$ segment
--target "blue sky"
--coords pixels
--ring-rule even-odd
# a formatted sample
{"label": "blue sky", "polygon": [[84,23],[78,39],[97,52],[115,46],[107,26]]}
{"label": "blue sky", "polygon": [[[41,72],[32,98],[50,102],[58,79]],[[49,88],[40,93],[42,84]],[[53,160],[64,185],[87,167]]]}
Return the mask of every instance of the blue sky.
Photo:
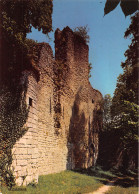
{"label": "blue sky", "polygon": [[58,27],[61,31],[64,27],[68,26],[72,29],[76,28],[75,27],[88,25],[89,31],[88,33],[90,37],[89,50],[89,62],[91,62],[93,67],[91,72],[91,76],[90,81],[93,88],[98,89],[103,95],[108,94],[113,95],[116,85],[117,78],[120,73],[122,73],[121,62],[125,60],[124,53],[127,49],[130,43],[130,39],[124,39],[124,33],[128,27],[130,23],[130,17],[125,17],[119,6],[113,11],[108,14],[104,17],[104,12],[105,0],[53,0],[53,31],[49,35],[51,39],[50,41],[47,36],[36,30],[32,28],[32,33],[29,34],[28,37],[38,41],[39,42],[48,42],[51,46],[54,51],[54,32]]}

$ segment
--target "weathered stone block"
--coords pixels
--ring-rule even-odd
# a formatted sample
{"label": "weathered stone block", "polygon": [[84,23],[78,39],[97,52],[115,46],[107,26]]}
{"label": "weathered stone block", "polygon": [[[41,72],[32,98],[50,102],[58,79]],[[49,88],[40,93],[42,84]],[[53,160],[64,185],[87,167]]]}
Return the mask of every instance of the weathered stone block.
{"label": "weathered stone block", "polygon": [[18,177],[17,179],[16,177],[16,183],[19,187],[20,186],[23,184],[23,178],[22,177]]}
{"label": "weathered stone block", "polygon": [[27,159],[24,159],[20,160],[15,161],[17,162],[17,166],[23,166],[27,165],[28,161],[27,163]]}

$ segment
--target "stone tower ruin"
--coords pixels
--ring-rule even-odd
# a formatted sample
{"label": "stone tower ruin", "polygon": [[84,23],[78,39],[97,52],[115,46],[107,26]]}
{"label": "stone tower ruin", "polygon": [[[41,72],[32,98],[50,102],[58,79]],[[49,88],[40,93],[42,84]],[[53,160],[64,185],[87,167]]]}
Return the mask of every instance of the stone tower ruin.
{"label": "stone tower ruin", "polygon": [[13,160],[12,165],[12,169],[16,178],[17,185],[26,185],[32,181],[38,181],[38,176],[52,173],[56,173],[68,169],[87,168],[95,164],[98,153],[98,132],[101,128],[100,105],[100,101],[102,100],[102,96],[100,92],[91,87],[88,77],[89,72],[88,63],[88,47],[82,38],[73,33],[73,32],[68,26],[61,31],[58,28],[55,33],[55,59],[54,59],[51,47],[46,43],[39,43],[37,47],[39,56],[36,64],[39,71],[39,81],[33,71],[29,70],[23,71],[21,81],[24,83],[27,79],[28,83],[26,97],[26,101],[29,108],[29,112],[28,119],[25,125],[28,129],[24,136],[17,141],[12,150]]}

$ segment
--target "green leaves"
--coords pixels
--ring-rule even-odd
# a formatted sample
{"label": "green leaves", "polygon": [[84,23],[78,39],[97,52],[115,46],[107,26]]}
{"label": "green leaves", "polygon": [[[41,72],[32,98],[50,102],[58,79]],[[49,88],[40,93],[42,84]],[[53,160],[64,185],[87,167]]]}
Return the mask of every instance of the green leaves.
{"label": "green leaves", "polygon": [[[40,0],[42,1],[34,0],[29,0],[21,1],[23,0],[14,1],[10,1],[2,0],[4,1],[0,1],[0,4],[2,12],[2,26],[4,21],[3,13],[6,13],[6,17],[11,21],[9,22],[14,22],[16,25],[16,33],[22,32],[24,35],[25,37],[27,33],[31,32],[31,28],[32,26],[37,29],[39,30],[43,30],[41,31],[46,34],[51,31],[52,31],[52,17],[53,5],[52,0]],[[14,27],[13,25],[13,29],[14,31]]]}
{"label": "green leaves", "polygon": [[90,79],[91,75],[92,63],[89,63],[88,66],[89,72],[88,76]]}
{"label": "green leaves", "polygon": [[16,88],[9,88],[3,85],[4,86],[0,86],[0,175],[2,179],[7,185],[10,189],[14,184],[14,177],[11,170],[9,168],[12,162],[12,151],[11,151],[16,141],[24,135],[27,130],[24,126],[28,117],[28,109],[26,103],[26,96],[25,92],[23,95],[22,87],[21,89],[18,85]]}
{"label": "green leaves", "polygon": [[138,0],[107,0],[105,6],[104,11],[104,15],[108,14],[110,12],[116,8],[119,3],[120,3],[121,8],[125,16],[131,15],[132,14],[138,10]]}
{"label": "green leaves", "polygon": [[111,109],[112,99],[110,94],[106,94],[103,99],[103,130],[110,130],[111,120]]}
{"label": "green leaves", "polygon": [[41,1],[35,0],[11,0],[13,1],[5,0],[0,0],[0,17],[1,41],[1,55],[0,57],[2,73],[1,79],[5,82],[7,82],[7,76],[10,80],[15,80],[15,77],[20,77],[21,71],[26,68],[24,66],[28,67],[32,64],[30,62],[33,57],[33,53],[29,47],[31,45],[28,45],[29,41],[26,40],[26,37],[27,33],[31,32],[31,28],[33,27],[39,30],[42,30],[43,33],[48,34],[51,30],[52,32],[52,21],[53,1],[51,0],[39,0]]}
{"label": "green leaves", "polygon": [[[129,27],[125,33],[125,39],[129,36],[132,37],[132,42],[128,49],[125,53],[126,59],[124,63],[122,63],[123,73],[118,76],[117,84],[111,104],[111,99],[109,95],[104,96],[104,113],[102,137],[102,144],[105,137],[107,140],[102,149],[106,149],[106,150],[105,158],[109,157],[106,155],[111,149],[114,154],[112,159],[110,158],[113,163],[117,166],[121,165],[123,169],[131,168],[133,169],[137,168],[137,160],[138,152],[137,148],[138,144],[137,139],[138,141],[138,114],[139,110],[138,99],[138,83],[139,85],[138,76],[138,64],[137,66],[138,56],[137,52],[138,50],[138,12],[131,18],[131,23]],[[111,143],[109,149],[107,145],[110,141]],[[126,160],[126,165],[124,164]],[[130,166],[132,162],[132,167]]]}

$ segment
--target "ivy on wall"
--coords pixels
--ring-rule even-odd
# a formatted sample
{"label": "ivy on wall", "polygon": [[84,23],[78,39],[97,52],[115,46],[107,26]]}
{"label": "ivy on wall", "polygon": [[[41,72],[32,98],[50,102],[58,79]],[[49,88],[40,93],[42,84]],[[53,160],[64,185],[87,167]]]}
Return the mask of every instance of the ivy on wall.
{"label": "ivy on wall", "polygon": [[62,132],[60,132],[61,125],[60,123],[62,111],[61,108],[61,90],[64,86],[66,78],[68,71],[68,66],[60,61],[56,61],[54,67],[53,66],[54,74],[54,80],[53,80],[55,85],[54,88],[54,93],[53,97],[55,105],[54,103],[54,113],[55,111],[54,118],[54,123],[55,131],[56,135],[58,135]]}
{"label": "ivy on wall", "polygon": [[28,115],[28,109],[26,103],[25,96],[26,98],[26,94],[25,85],[24,87],[20,85],[19,87],[19,85],[13,88],[9,88],[8,86],[4,85],[0,86],[0,177],[1,181],[5,184],[10,188],[15,184],[14,176],[10,167],[12,163],[12,149],[17,140],[23,136],[27,130],[28,129],[23,126],[26,122]]}

